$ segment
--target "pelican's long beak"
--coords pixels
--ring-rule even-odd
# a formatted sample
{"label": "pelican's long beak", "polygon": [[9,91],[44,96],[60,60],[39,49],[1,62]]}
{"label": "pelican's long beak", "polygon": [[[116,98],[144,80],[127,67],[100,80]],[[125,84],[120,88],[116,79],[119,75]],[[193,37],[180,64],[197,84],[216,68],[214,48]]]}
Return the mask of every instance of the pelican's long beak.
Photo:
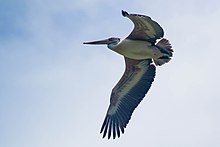
{"label": "pelican's long beak", "polygon": [[87,42],[83,42],[83,44],[92,44],[96,45],[101,44],[110,44],[112,42],[108,39],[104,39],[104,40],[95,41]]}

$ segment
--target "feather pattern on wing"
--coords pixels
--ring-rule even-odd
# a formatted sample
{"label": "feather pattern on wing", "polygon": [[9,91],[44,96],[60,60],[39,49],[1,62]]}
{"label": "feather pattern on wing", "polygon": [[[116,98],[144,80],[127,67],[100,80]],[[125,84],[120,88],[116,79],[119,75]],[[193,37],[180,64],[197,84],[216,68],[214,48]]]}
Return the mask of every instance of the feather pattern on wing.
{"label": "feather pattern on wing", "polygon": [[129,14],[125,11],[122,10],[122,14],[124,17],[128,17],[134,24],[134,28],[133,30],[127,38],[129,39],[138,40],[143,40],[148,41],[154,44],[155,42],[156,44],[156,39],[160,39],[164,34],[164,32],[162,28],[158,23],[153,20],[148,16],[136,14]]}
{"label": "feather pattern on wing", "polygon": [[110,105],[109,107],[101,129],[100,133],[103,133],[103,139],[107,134],[108,136],[108,140],[113,134],[113,140],[116,136],[120,137],[120,133],[124,133],[124,130],[129,121],[134,110],[142,100],[145,96],[151,86],[151,85],[154,80],[155,74],[155,67],[152,63],[152,59],[142,60],[136,60],[130,59],[125,57],[126,68],[124,73],[122,77],[113,89],[111,94]]}

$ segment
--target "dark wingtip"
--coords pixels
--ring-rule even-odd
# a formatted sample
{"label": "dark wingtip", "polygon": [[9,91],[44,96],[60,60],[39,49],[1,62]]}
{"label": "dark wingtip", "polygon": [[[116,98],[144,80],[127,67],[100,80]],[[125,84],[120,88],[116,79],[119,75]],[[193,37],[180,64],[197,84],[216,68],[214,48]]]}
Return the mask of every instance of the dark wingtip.
{"label": "dark wingtip", "polygon": [[125,17],[129,15],[126,11],[122,10],[122,15]]}

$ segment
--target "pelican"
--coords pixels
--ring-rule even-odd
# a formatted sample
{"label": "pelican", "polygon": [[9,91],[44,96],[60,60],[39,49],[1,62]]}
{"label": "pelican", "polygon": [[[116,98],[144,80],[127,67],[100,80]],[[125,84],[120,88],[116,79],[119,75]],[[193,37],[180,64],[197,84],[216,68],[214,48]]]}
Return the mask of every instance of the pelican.
{"label": "pelican", "polygon": [[[110,98],[110,104],[103,122],[100,133],[103,133],[103,139],[106,135],[110,140],[111,136],[115,139],[117,135],[118,139],[122,133],[124,135],[124,131],[129,121],[134,110],[139,104],[143,99],[150,88],[152,83],[154,80],[156,72],[156,66],[160,66],[170,61],[171,59],[173,50],[171,45],[167,39],[163,38],[164,34],[162,27],[148,16],[136,14],[130,14],[127,12],[122,10],[122,15],[130,19],[134,24],[134,28],[127,38],[121,41],[120,42],[120,38],[112,37],[104,40],[85,42],[82,44],[91,44],[95,45],[102,44],[106,44],[108,48],[124,56],[125,64],[125,71],[120,80],[112,90]],[[157,42],[158,38],[160,40]]]}

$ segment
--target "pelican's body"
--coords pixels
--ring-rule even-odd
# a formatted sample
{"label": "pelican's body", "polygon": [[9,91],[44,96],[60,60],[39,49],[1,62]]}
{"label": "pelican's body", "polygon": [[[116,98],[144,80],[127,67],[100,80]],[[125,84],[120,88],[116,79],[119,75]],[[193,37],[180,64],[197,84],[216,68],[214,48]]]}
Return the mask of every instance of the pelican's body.
{"label": "pelican's body", "polygon": [[111,49],[116,52],[128,58],[133,59],[139,60],[148,59],[155,58],[161,55],[159,50],[154,46],[152,46],[152,43],[146,41],[138,40],[125,39],[122,41],[116,46],[112,48]]}
{"label": "pelican's body", "polygon": [[[122,11],[122,15],[129,18],[133,22],[135,27],[128,37],[120,42],[119,38],[112,37],[104,40],[88,42],[84,42],[84,44],[107,44],[108,48],[124,56],[126,66],[125,71],[123,75],[119,81],[112,90],[110,100],[110,104],[102,126],[100,133],[103,133],[103,138],[107,135],[109,139],[112,135],[114,140],[116,136],[120,137],[120,134],[123,133],[129,121],[134,110],[143,99],[150,88],[152,83],[154,80],[156,72],[156,65],[162,65],[169,62],[171,59],[173,50],[168,40],[162,38],[164,34],[163,30],[160,25],[149,17],[144,15],[134,14],[129,14],[125,11]],[[159,42],[156,41],[160,38]],[[154,65],[152,62],[153,59]]]}

